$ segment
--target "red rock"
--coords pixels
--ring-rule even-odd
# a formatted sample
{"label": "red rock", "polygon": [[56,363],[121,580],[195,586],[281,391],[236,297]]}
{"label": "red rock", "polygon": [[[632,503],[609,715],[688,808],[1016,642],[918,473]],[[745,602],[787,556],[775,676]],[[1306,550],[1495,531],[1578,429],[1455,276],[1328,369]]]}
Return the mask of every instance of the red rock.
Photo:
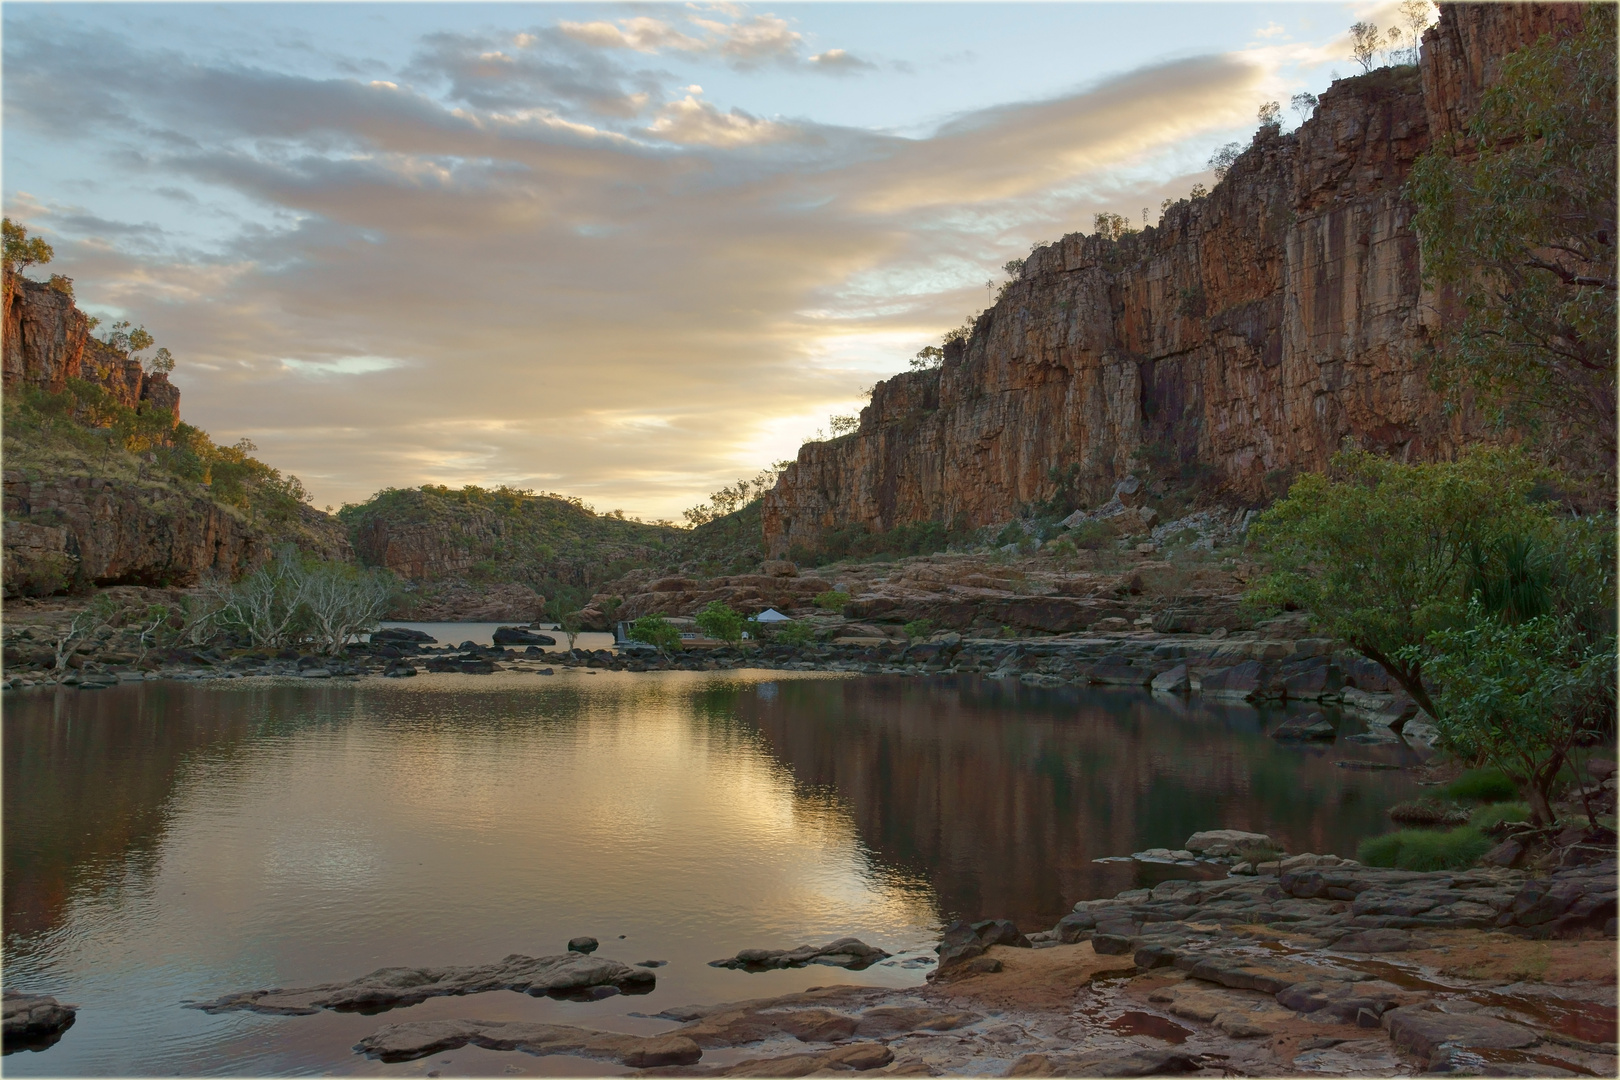
{"label": "red rock", "polygon": [[1159,441],[1212,468],[1223,487],[1241,497],[1262,498],[1268,473],[1320,469],[1347,439],[1415,461],[1449,456],[1459,443],[1486,430],[1476,418],[1443,409],[1419,361],[1432,337],[1440,307],[1421,285],[1411,208],[1400,192],[1416,158],[1441,135],[1458,130],[1508,52],[1550,29],[1580,24],[1580,6],[1450,4],[1425,38],[1421,69],[1387,68],[1335,82],[1297,133],[1264,129],[1207,198],[1172,206],[1158,226],[1114,241],[1075,233],[1034,251],[998,303],[978,318],[969,341],[947,344],[941,368],[900,374],[877,384],[855,434],[804,446],[762,506],[767,550],[814,547],[826,530],[860,525],[875,533],[924,519],[976,527],[1009,520],[1020,507],[1055,495],[1054,464],[1078,466],[1077,489],[1091,507],[1108,500],[1142,445]]}

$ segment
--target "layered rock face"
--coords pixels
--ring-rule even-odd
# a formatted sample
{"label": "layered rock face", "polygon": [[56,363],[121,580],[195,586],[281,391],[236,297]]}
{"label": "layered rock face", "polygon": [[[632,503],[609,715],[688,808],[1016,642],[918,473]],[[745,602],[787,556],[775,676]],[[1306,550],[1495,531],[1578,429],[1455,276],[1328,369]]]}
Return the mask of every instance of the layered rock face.
{"label": "layered rock face", "polygon": [[[9,455],[3,479],[5,597],[51,594],[78,585],[192,586],[210,573],[233,578],[268,558],[276,547],[289,542],[323,558],[349,559],[349,543],[340,525],[327,515],[303,504],[281,520],[261,520],[210,499],[206,488],[139,473],[133,476],[79,459],[21,462]],[[178,423],[180,393],[164,373],[146,373],[140,364],[91,337],[87,318],[67,294],[9,272],[5,277],[3,335],[3,383],[7,394],[28,387],[60,393],[73,378],[101,386],[119,405],[157,409]],[[8,431],[8,453],[21,436]]]}
{"label": "layered rock face", "polygon": [[168,413],[178,422],[180,393],[163,372],[146,373],[139,361],[125,356],[90,336],[89,321],[70,296],[47,285],[8,272],[5,277],[3,325],[3,363],[0,368],[4,389],[9,392],[20,386],[33,386],[53,392],[62,392],[68,379],[81,379],[102,386],[120,404],[132,408],[144,403]]}
{"label": "layered rock face", "polygon": [[269,559],[277,546],[290,542],[324,559],[349,559],[349,545],[340,527],[330,517],[308,506],[299,507],[298,520],[273,524],[255,523],[201,495],[182,493],[162,484],[83,476],[34,477],[22,470],[7,470],[4,475],[5,546],[3,575],[6,596],[48,594],[77,581],[100,585],[192,586],[210,574],[233,578]]}
{"label": "layered rock face", "polygon": [[1254,502],[1295,472],[1320,468],[1346,442],[1415,460],[1445,457],[1476,432],[1468,415],[1447,415],[1421,360],[1440,318],[1435,298],[1422,288],[1417,243],[1401,188],[1417,156],[1462,126],[1508,52],[1582,18],[1577,5],[1448,5],[1424,39],[1421,67],[1389,68],[1336,82],[1297,133],[1263,128],[1213,193],[1170,208],[1159,226],[1116,240],[1073,234],[1035,251],[997,304],[979,317],[969,341],[948,346],[940,369],[902,374],[879,384],[855,434],[805,446],[763,504],[766,545],[773,555],[815,546],[826,531],[860,525],[876,533],[922,519],[973,527],[1010,519],[1024,504],[1049,499],[1065,481],[1085,499],[1102,500],[1141,452],[1212,467],[1223,489]]}

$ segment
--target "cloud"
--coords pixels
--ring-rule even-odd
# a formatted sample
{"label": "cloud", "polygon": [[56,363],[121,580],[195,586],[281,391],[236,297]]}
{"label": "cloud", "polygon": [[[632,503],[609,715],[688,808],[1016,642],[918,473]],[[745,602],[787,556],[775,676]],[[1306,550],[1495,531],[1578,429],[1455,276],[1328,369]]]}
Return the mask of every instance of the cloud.
{"label": "cloud", "polygon": [[580,43],[600,48],[620,48],[654,54],[662,49],[673,49],[681,51],[699,51],[708,47],[704,41],[681,32],[662,20],[645,16],[618,20],[618,25],[604,21],[595,21],[587,23],[559,22],[558,29],[565,36]]}
{"label": "cloud", "polygon": [[[560,21],[556,31],[573,42],[596,49],[632,51],[650,55],[671,52],[719,59],[745,71],[768,63],[790,66],[798,64],[805,39],[788,21],[772,14],[751,15],[735,5],[715,5],[685,14],[685,29],[665,19],[642,16],[584,22]],[[804,61],[812,69],[851,72],[870,66],[837,48]]]}
{"label": "cloud", "polygon": [[667,103],[647,130],[649,134],[672,143],[721,147],[727,147],[775,141],[791,137],[795,132],[791,127],[755,118],[739,110],[723,113],[716,107],[689,94],[682,99]]}
{"label": "cloud", "polygon": [[[84,28],[69,7],[6,19],[5,120],[135,191],[192,191],[208,205],[248,206],[209,247],[185,246],[146,217],[50,199],[10,199],[51,241],[85,303],[130,313],[176,353],[186,416],[226,441],[251,435],[267,460],[304,478],[322,503],[361,499],[385,485],[507,483],[557,489],[648,516],[668,516],[759,465],[759,447],[779,442],[782,419],[824,414],[983,305],[986,270],[1107,210],[1158,203],[1159,187],[1138,180],[1144,164],[1251,120],[1266,68],[1244,57],[1207,57],[1156,66],[1050,98],[958,115],[925,139],[821,124],[712,105],[691,79],[637,67],[649,53],[633,46],[591,45],[550,26],[425,35],[401,70],[335,78],[285,67],[202,61]],[[805,45],[785,21],[706,7],[695,17],[728,30],[680,24],[722,63],[776,63]],[[651,46],[650,26],[615,19],[614,31]],[[91,111],[67,124],[63,96]],[[169,193],[151,202],[190,215]]]}
{"label": "cloud", "polygon": [[831,49],[822,53],[810,56],[807,62],[813,69],[831,74],[846,75],[876,69],[876,65],[852,55],[841,49]]}
{"label": "cloud", "polygon": [[1264,27],[1255,31],[1256,36],[1263,38],[1271,38],[1279,36],[1286,36],[1286,29],[1275,21],[1269,23]]}
{"label": "cloud", "polygon": [[318,360],[287,358],[282,358],[281,363],[289,370],[297,374],[318,378],[370,374],[402,367],[404,362],[396,358],[369,356],[345,356]]}

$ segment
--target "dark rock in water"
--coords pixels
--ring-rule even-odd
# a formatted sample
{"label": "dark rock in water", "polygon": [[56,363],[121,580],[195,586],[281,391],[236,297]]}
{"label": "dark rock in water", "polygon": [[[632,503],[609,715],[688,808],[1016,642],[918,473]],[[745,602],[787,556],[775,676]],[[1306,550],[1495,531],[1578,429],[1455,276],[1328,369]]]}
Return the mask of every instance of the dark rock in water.
{"label": "dark rock in water", "polygon": [[1208,673],[1202,678],[1200,693],[1205,696],[1251,700],[1272,696],[1269,670],[1261,661],[1251,660],[1226,669]]}
{"label": "dark rock in water", "polygon": [[1271,733],[1271,737],[1278,740],[1331,741],[1336,738],[1336,730],[1321,712],[1314,712],[1304,717],[1294,717],[1287,720]]}
{"label": "dark rock in water", "polygon": [[8,1054],[20,1050],[40,1051],[54,1045],[75,1021],[77,1006],[61,1004],[52,996],[29,994],[7,989],[3,995],[3,1016],[0,1020],[0,1033],[3,1037],[3,1051]]}
{"label": "dark rock in water", "polygon": [[589,954],[595,951],[599,946],[598,940],[593,937],[585,936],[580,936],[569,940],[567,947],[570,952]]}
{"label": "dark rock in water", "polygon": [[384,642],[397,644],[401,643],[436,644],[436,639],[422,631],[410,628],[396,627],[385,627],[371,633],[370,640],[374,643]]}
{"label": "dark rock in water", "polygon": [[430,658],[425,665],[429,672],[454,672],[474,674],[491,674],[496,670],[493,661],[482,659],[441,658]]}
{"label": "dark rock in water", "polygon": [[497,628],[492,635],[493,643],[497,645],[521,645],[550,646],[556,644],[556,640],[548,635],[536,633],[519,627],[502,626]]}
{"label": "dark rock in water", "polygon": [[701,1048],[689,1038],[676,1034],[641,1036],[594,1031],[569,1026],[534,1023],[446,1019],[389,1025],[368,1036],[355,1046],[355,1051],[386,1062],[408,1061],[469,1045],[500,1051],[521,1050],[535,1055],[564,1054],[611,1060],[636,1069],[693,1064],[701,1058]]}
{"label": "dark rock in water", "polygon": [[404,659],[394,659],[385,669],[384,676],[390,678],[413,677],[417,674],[416,667]]}
{"label": "dark rock in water", "polygon": [[546,676],[554,675],[554,669],[548,667],[537,670],[535,674]]}
{"label": "dark rock in water", "polygon": [[820,948],[805,946],[790,950],[744,949],[734,957],[710,962],[709,966],[751,971],[761,971],[805,966],[811,963],[840,967],[850,970],[862,970],[877,961],[891,956],[886,951],[867,945],[855,938],[843,938]]}
{"label": "dark rock in water", "polygon": [[610,987],[622,993],[650,993],[656,982],[654,974],[615,961],[574,953],[536,958],[514,954],[495,964],[439,968],[382,968],[347,983],[331,983],[302,988],[258,990],[229,994],[212,1001],[193,1003],[187,1006],[211,1013],[246,1010],[275,1015],[308,1015],[324,1009],[373,1013],[438,997],[508,989],[539,996],[569,997],[599,987]]}
{"label": "dark rock in water", "polygon": [[666,966],[669,961],[659,960],[650,960],[646,961],[637,962],[635,966],[647,968],[656,968]]}

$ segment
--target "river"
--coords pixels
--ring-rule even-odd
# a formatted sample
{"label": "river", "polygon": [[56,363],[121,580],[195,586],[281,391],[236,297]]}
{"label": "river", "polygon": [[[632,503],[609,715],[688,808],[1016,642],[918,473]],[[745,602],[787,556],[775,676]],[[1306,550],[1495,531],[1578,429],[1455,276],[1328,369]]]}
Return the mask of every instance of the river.
{"label": "river", "polygon": [[[505,1073],[576,1075],[621,1071],[599,1063],[467,1049],[389,1066],[352,1053],[355,1041],[389,1021],[453,1016],[545,1020],[651,1033],[669,1025],[631,1015],[685,1003],[764,996],[837,981],[916,983],[942,921],[957,917],[1013,917],[1027,931],[1051,926],[1072,903],[1176,874],[1176,870],[1092,861],[1153,846],[1178,847],[1194,830],[1224,826],[1270,832],[1293,850],[1353,854],[1358,839],[1385,830],[1385,808],[1417,792],[1409,773],[1336,768],[1338,757],[1397,762],[1404,750],[1346,744],[1283,746],[1263,734],[1281,715],[1131,691],[1034,688],[1011,681],[738,672],[635,674],[562,669],[558,674],[425,675],[411,680],[144,682],[93,692],[65,688],[7,693],[4,722],[4,979],[6,987],[53,994],[82,1007],[77,1022],[53,1048],[6,1057],[9,1075],[215,1075]],[[668,960],[651,995],[578,1003],[499,992],[431,1001],[381,1016],[205,1014],[181,1004],[238,990],[345,980],[382,966],[489,963],[511,953],[554,954],[574,935],[593,935],[615,960]],[[818,967],[758,975],[706,966],[743,948],[819,944],[850,934],[897,954],[895,960],[853,973]]]}

